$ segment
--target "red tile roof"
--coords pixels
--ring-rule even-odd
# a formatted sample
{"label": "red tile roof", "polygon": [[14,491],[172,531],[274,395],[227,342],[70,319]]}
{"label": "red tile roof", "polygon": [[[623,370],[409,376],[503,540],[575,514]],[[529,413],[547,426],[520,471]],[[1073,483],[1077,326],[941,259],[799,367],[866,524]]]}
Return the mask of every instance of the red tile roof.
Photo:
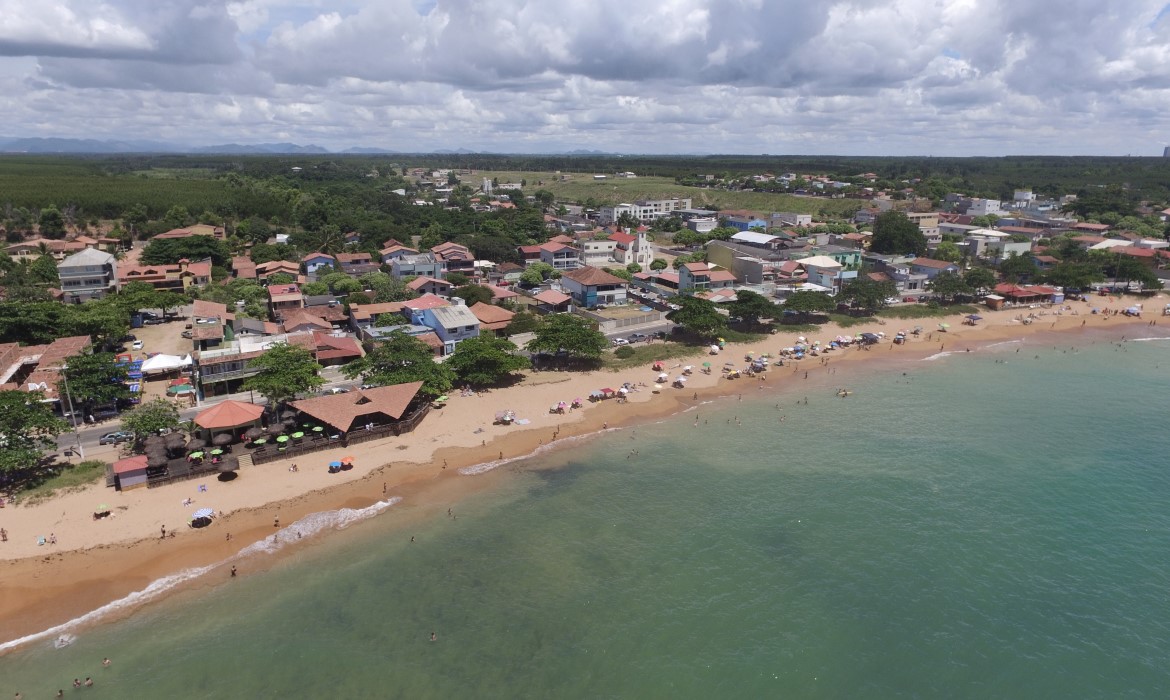
{"label": "red tile roof", "polygon": [[264,411],[264,406],[233,400],[226,400],[197,414],[194,420],[197,425],[207,429],[217,429],[232,428],[253,423],[260,418]]}
{"label": "red tile roof", "polygon": [[534,296],[534,299],[542,303],[557,306],[565,303],[571,300],[571,297],[562,293],[552,290],[547,290]]}
{"label": "red tile roof", "polygon": [[425,294],[417,298],[402,302],[403,306],[415,310],[420,310],[437,308],[452,305],[447,300],[432,294]]}
{"label": "red tile roof", "polygon": [[915,259],[910,262],[911,266],[925,267],[933,269],[944,270],[950,267],[957,267],[954,263],[933,259],[920,257]]}
{"label": "red tile roof", "polygon": [[291,402],[292,406],[298,411],[348,433],[357,419],[380,414],[395,420],[401,418],[423,385],[422,381],[317,397]]}
{"label": "red tile roof", "polygon": [[482,302],[478,302],[468,308],[481,323],[481,328],[489,330],[500,330],[506,327],[512,320],[515,314],[508,310],[497,306],[486,304]]}
{"label": "red tile roof", "polygon": [[590,266],[587,266],[564,272],[563,277],[569,279],[586,286],[613,285],[620,285],[625,284],[625,280],[617,277],[602,269]]}

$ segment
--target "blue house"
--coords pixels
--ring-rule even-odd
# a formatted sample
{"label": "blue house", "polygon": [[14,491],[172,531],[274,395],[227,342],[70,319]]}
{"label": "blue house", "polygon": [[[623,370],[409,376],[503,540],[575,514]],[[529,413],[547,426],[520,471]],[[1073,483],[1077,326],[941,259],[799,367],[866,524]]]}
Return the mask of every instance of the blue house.
{"label": "blue house", "polygon": [[315,275],[320,268],[335,266],[337,261],[332,255],[320,252],[315,252],[304,256],[301,261],[305,268],[306,273],[310,275]]}
{"label": "blue house", "polygon": [[480,321],[465,305],[452,305],[450,306],[440,306],[422,309],[419,313],[420,324],[431,328],[443,343],[443,355],[448,354],[454,351],[459,342],[471,338],[478,337],[480,330]]}

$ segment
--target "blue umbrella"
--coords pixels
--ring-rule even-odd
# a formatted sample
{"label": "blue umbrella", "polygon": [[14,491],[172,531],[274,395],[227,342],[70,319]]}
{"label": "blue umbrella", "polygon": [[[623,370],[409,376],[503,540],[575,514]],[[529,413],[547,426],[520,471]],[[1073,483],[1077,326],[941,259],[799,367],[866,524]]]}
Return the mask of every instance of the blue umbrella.
{"label": "blue umbrella", "polygon": [[339,467],[343,464],[339,461],[333,461],[329,463],[330,468],[331,467]]}
{"label": "blue umbrella", "polygon": [[201,508],[194,512],[192,518],[210,518],[214,516],[214,510],[209,508]]}

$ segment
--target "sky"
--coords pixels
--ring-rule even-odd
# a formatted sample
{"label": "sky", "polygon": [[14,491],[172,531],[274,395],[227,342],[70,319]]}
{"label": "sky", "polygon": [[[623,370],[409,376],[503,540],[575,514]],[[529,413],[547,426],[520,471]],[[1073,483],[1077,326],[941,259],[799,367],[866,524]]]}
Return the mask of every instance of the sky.
{"label": "sky", "polygon": [[544,153],[583,149],[632,153],[690,153],[990,156],[1014,154],[1159,155],[1170,140],[1170,4],[1157,0],[443,0],[0,0],[0,136],[155,140],[190,145],[287,141],[335,149],[362,145],[411,152],[462,148],[491,152]]}

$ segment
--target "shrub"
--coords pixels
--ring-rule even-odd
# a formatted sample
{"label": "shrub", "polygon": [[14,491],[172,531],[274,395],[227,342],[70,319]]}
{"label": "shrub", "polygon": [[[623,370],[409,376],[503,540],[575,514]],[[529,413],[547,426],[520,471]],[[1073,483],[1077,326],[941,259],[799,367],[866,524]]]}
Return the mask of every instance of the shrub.
{"label": "shrub", "polygon": [[632,357],[636,354],[635,348],[627,346],[619,346],[614,353],[615,357],[622,359],[626,359]]}

